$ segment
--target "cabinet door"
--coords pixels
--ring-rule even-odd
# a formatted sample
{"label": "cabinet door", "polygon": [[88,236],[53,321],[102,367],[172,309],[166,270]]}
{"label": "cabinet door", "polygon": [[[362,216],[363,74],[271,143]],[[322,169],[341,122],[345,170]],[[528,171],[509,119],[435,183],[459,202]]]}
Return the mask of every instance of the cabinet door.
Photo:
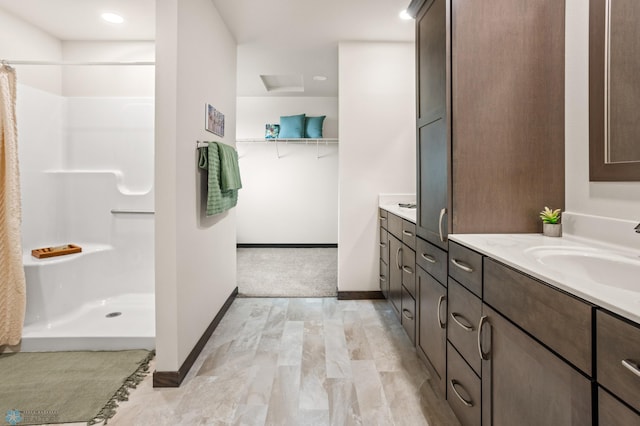
{"label": "cabinet door", "polygon": [[416,345],[418,349],[428,362],[435,375],[432,379],[444,397],[446,390],[446,332],[447,310],[447,289],[438,282],[421,268],[417,268],[418,272],[417,277],[418,308],[419,326]]}
{"label": "cabinet door", "polygon": [[418,187],[417,196],[418,211],[416,227],[417,234],[426,240],[446,250],[446,234],[447,230],[446,215],[448,187],[448,141],[447,94],[448,90],[447,77],[447,2],[443,0],[426,1],[418,17],[416,26],[417,54],[417,140],[418,158],[417,183]]}
{"label": "cabinet door", "polygon": [[420,126],[444,117],[446,104],[446,0],[435,0],[427,1],[417,16],[416,38],[418,42],[417,53],[417,85],[418,101],[417,105],[418,125]]}
{"label": "cabinet door", "polygon": [[379,243],[380,253],[380,258],[384,263],[389,264],[389,238],[388,231],[380,226],[380,239]]}
{"label": "cabinet door", "polygon": [[598,386],[598,409],[599,425],[606,426],[636,426],[640,425],[640,415],[609,394],[609,393]]}
{"label": "cabinet door", "polygon": [[396,238],[389,234],[390,259],[389,260],[389,285],[388,298],[398,318],[400,319],[401,306],[402,268],[402,243]]}
{"label": "cabinet door", "polygon": [[447,250],[447,222],[448,178],[447,127],[444,119],[439,119],[434,122],[419,128],[418,153],[419,166],[417,171],[418,175],[418,206],[416,230],[419,236],[441,248]]}
{"label": "cabinet door", "polygon": [[411,294],[405,289],[407,288],[402,287],[402,317],[401,322],[412,344],[415,344],[416,317],[415,315],[416,309],[416,305],[415,300]]}
{"label": "cabinet door", "polygon": [[483,425],[506,426],[538,426],[543,425],[566,426],[592,425],[591,388],[590,381],[561,359],[519,329],[495,311],[483,304],[483,313],[486,319],[479,331],[482,337],[480,348],[484,354],[482,365],[482,409]]}
{"label": "cabinet door", "polygon": [[416,298],[416,293],[415,289],[416,285],[416,259],[415,252],[407,246],[403,244],[402,253],[402,284],[411,295],[412,297]]}
{"label": "cabinet door", "polygon": [[384,297],[384,298],[388,299],[389,295],[389,268],[388,264],[381,260],[380,261],[380,271],[379,273],[380,289]]}
{"label": "cabinet door", "polygon": [[546,204],[564,208],[564,136],[565,122],[564,115],[565,21],[564,16],[565,0],[451,0],[451,105],[452,211],[449,217],[451,230],[456,233],[535,233],[541,231],[540,221],[534,213]]}

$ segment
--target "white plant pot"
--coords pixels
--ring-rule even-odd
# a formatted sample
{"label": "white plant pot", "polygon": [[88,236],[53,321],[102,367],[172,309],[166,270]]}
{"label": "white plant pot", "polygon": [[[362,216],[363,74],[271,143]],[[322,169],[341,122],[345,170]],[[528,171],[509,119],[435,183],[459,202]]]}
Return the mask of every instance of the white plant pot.
{"label": "white plant pot", "polygon": [[543,223],[543,235],[551,237],[561,237],[562,235],[562,224],[558,223],[558,224]]}

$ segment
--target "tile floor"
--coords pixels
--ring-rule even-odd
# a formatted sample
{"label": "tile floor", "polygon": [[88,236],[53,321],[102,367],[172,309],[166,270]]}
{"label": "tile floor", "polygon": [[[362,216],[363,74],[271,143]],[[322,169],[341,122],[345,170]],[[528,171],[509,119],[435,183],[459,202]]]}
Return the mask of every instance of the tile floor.
{"label": "tile floor", "polygon": [[180,388],[152,389],[150,376],[131,394],[130,400],[121,404],[109,425],[409,425],[454,425],[458,424],[445,402],[434,394],[428,381],[429,376],[400,324],[386,301],[339,301],[334,298],[237,298],[217,328]]}

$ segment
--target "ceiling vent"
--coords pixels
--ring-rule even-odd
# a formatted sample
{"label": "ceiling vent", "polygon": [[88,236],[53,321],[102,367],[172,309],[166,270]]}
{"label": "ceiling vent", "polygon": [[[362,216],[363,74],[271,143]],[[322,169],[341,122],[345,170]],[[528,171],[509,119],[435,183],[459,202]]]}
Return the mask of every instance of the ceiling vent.
{"label": "ceiling vent", "polygon": [[304,83],[302,75],[260,75],[261,80],[267,91],[272,93],[281,92],[304,92]]}

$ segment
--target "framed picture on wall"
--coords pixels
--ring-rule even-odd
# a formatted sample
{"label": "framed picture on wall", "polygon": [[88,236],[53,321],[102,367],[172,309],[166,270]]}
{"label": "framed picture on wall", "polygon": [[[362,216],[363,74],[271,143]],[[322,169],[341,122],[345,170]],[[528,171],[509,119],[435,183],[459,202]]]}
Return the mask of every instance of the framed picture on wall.
{"label": "framed picture on wall", "polygon": [[224,114],[215,109],[212,105],[206,103],[205,126],[206,130],[215,134],[221,137],[224,137]]}

